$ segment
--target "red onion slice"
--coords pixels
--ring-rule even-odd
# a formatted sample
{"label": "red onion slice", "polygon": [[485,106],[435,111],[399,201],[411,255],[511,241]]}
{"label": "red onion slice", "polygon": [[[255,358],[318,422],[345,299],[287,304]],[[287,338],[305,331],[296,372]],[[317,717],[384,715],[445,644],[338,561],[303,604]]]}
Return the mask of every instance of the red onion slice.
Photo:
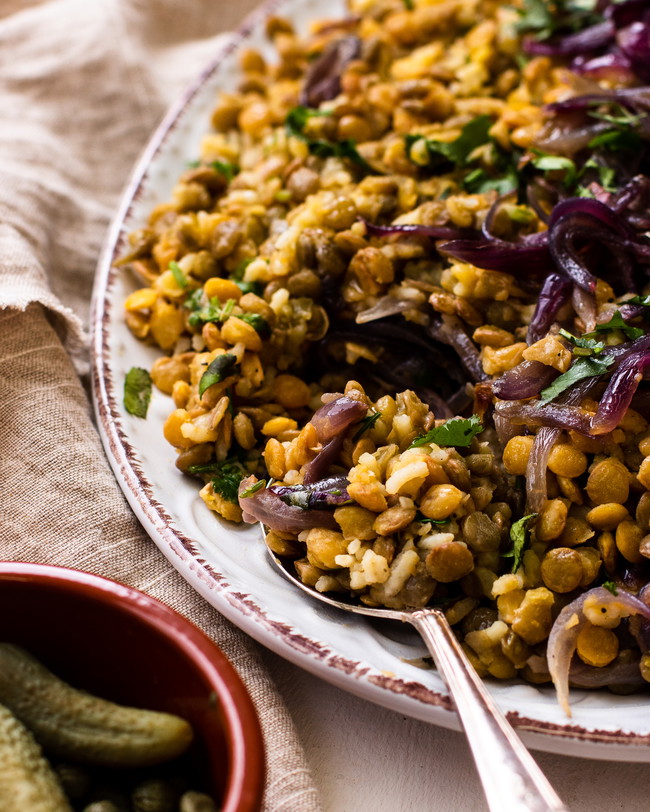
{"label": "red onion slice", "polygon": [[320,407],[314,414],[310,421],[316,430],[317,435],[321,443],[325,443],[348,428],[352,424],[358,422],[364,418],[368,410],[367,405],[361,401],[352,399],[344,395],[339,396]]}
{"label": "red onion slice", "polygon": [[256,477],[250,476],[241,481],[239,488],[239,504],[243,512],[243,520],[248,523],[260,522],[274,531],[296,534],[306,529],[319,528],[334,530],[340,529],[334,518],[333,513],[323,510],[305,510],[299,507],[286,504],[279,495],[268,488],[263,488],[247,497],[241,495],[257,481]]}
{"label": "red onion slice", "polygon": [[548,666],[556,691],[559,704],[568,716],[572,716],[569,701],[569,674],[573,655],[576,649],[578,636],[587,621],[584,611],[585,602],[589,600],[599,605],[615,607],[625,612],[625,615],[640,615],[650,620],[650,608],[635,596],[619,589],[616,596],[603,587],[596,587],[581,595],[562,609],[554,623],[548,640],[547,651]]}
{"label": "red onion slice", "polygon": [[505,372],[492,383],[492,391],[499,398],[505,400],[524,400],[538,395],[542,389],[546,388],[560,373],[552,367],[537,361],[524,361],[513,368]]}

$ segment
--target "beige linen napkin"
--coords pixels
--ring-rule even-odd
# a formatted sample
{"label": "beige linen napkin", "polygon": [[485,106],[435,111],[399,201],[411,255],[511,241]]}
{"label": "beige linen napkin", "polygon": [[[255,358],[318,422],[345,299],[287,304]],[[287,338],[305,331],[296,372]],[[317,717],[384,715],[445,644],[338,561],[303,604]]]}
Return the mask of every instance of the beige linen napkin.
{"label": "beige linen napkin", "polygon": [[93,424],[89,402],[77,372],[85,366],[88,308],[98,250],[131,166],[167,105],[215,51],[219,32],[235,24],[253,2],[233,3],[203,0],[5,0],[0,7],[0,225],[0,472],[2,493],[0,556],[4,559],[61,564],[98,573],[142,589],[185,614],[217,642],[241,674],[257,706],[265,736],[268,772],[264,809],[270,812],[318,812],[320,804],[289,714],[260,661],[255,644],[223,618],[184,582],[138,525],[115,482]]}

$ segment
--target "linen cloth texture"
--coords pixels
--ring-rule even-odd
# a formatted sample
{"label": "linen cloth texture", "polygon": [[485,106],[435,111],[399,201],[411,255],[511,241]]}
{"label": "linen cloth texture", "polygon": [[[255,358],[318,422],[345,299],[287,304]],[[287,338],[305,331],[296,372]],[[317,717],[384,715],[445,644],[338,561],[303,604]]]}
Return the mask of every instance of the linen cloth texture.
{"label": "linen cloth texture", "polygon": [[2,483],[1,555],[5,559],[57,564],[98,573],[140,589],[172,606],[202,628],[222,649],[240,673],[258,709],[268,754],[264,812],[319,812],[320,802],[289,714],[260,659],[256,644],[219,614],[182,579],[140,527],[112,475],[92,419],[92,411],[78,371],[87,367],[88,310],[98,253],[131,167],[168,105],[216,52],[222,32],[238,24],[255,0],[233,3],[219,0],[6,0],[0,6],[0,161],[0,475]]}

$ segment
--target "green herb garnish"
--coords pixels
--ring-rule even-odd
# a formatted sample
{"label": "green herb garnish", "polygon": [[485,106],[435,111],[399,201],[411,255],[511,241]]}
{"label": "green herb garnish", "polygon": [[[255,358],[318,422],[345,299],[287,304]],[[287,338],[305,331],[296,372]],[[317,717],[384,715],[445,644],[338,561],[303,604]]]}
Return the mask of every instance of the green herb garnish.
{"label": "green herb garnish", "polygon": [[538,152],[531,162],[536,168],[544,172],[555,172],[559,171],[563,172],[563,185],[567,187],[572,187],[576,180],[578,172],[574,161],[565,157],[555,155],[540,153]]}
{"label": "green herb garnish", "polygon": [[483,426],[478,415],[474,414],[469,418],[452,418],[439,426],[435,427],[425,434],[418,437],[414,440],[410,447],[419,447],[431,443],[444,447],[468,447],[475,436],[483,431]]}
{"label": "green herb garnish", "polygon": [[602,586],[615,596],[619,595],[618,594],[618,590],[616,585],[612,580],[603,582]]}
{"label": "green herb garnish", "polygon": [[187,472],[193,475],[205,475],[213,477],[212,482],[213,489],[226,500],[236,504],[238,500],[238,488],[246,473],[241,463],[236,458],[232,457],[222,461],[213,461],[209,463],[189,466]]}
{"label": "green herb garnish", "polygon": [[590,337],[597,334],[614,330],[621,330],[629,340],[634,340],[639,338],[645,334],[645,331],[641,328],[631,326],[626,323],[621,315],[620,311],[615,311],[611,319],[607,322],[596,325],[595,330],[591,333],[584,335]]}
{"label": "green herb garnish", "polygon": [[648,307],[650,307],[650,295],[636,295],[629,299],[625,300],[622,304],[636,304]]}
{"label": "green herb garnish", "polygon": [[218,298],[213,297],[207,305],[201,306],[200,297],[195,298],[189,297],[185,304],[189,309],[193,310],[188,319],[189,324],[194,327],[198,327],[208,322],[221,323],[227,320],[231,314],[236,303],[234,299],[229,299],[222,305]]}
{"label": "green herb garnish", "polygon": [[403,0],[404,6],[407,10],[413,10],[414,8],[414,0]]}
{"label": "green herb garnish", "polygon": [[579,381],[585,378],[598,376],[606,372],[609,367],[615,360],[613,356],[609,357],[605,356],[600,358],[590,357],[578,357],[567,372],[563,373],[552,383],[546,388],[542,390],[539,403],[544,404],[551,401],[574,384]]}
{"label": "green herb garnish", "polygon": [[271,334],[271,329],[266,319],[258,313],[246,313],[236,317],[253,327],[260,336],[267,339]]}
{"label": "green herb garnish", "polygon": [[253,494],[266,487],[266,480],[262,479],[256,482],[244,490],[239,495],[240,498],[247,498],[253,495]]}
{"label": "green herb garnish", "polygon": [[222,353],[215,358],[209,365],[199,381],[199,394],[201,397],[209,387],[224,380],[233,372],[237,362],[236,356],[230,353]]}
{"label": "green herb garnish", "polygon": [[513,544],[512,549],[503,555],[504,558],[513,558],[512,571],[514,573],[518,570],[522,562],[526,544],[529,538],[529,528],[531,523],[538,515],[536,512],[523,517],[516,522],[512,524],[510,531],[510,538]]}
{"label": "green herb garnish", "polygon": [[137,367],[132,367],[125,377],[123,402],[125,408],[128,413],[141,418],[146,418],[152,391],[152,380],[149,372],[145,369]]}
{"label": "green herb garnish", "polygon": [[246,258],[240,262],[237,266],[235,270],[230,277],[232,281],[239,282],[243,280],[243,279],[246,268],[253,262],[253,258]]}
{"label": "green herb garnish", "polygon": [[584,29],[603,20],[602,15],[596,12],[597,4],[596,0],[524,0],[522,8],[516,10],[520,17],[515,26],[519,33],[533,34],[536,40],[543,41],[556,34],[565,34]]}
{"label": "green herb garnish", "polygon": [[305,134],[304,130],[307,123],[312,117],[325,117],[332,114],[328,111],[316,110],[302,106],[298,106],[291,109],[285,120],[285,126],[288,133],[304,141],[307,145],[311,154],[321,158],[334,157],[346,158],[352,161],[370,174],[381,174],[357,152],[356,143],[353,139],[345,139],[335,142],[323,139],[314,139]]}
{"label": "green herb garnish", "polygon": [[448,142],[430,139],[420,135],[405,135],[405,141],[408,155],[416,142],[423,142],[429,157],[429,165],[435,167],[446,162],[450,162],[456,166],[466,166],[471,153],[479,146],[488,143],[489,139],[488,133],[493,123],[491,117],[486,115],[480,115],[469,122],[462,128],[461,133],[456,139]]}
{"label": "green herb garnish", "polygon": [[233,279],[240,289],[243,294],[249,293],[253,293],[258,296],[261,296],[263,292],[263,284],[257,281],[251,282],[246,282],[234,279]]}
{"label": "green herb garnish", "polygon": [[188,280],[185,274],[178,263],[172,260],[169,264],[169,269],[173,275],[174,279],[179,287],[185,289],[188,285]]}
{"label": "green herb garnish", "polygon": [[450,519],[433,519],[426,516],[422,513],[418,511],[414,519],[415,522],[424,523],[428,523],[438,525],[443,525],[449,523]]}
{"label": "green herb garnish", "polygon": [[601,353],[605,347],[605,343],[597,341],[592,338],[578,337],[561,328],[558,333],[572,344],[572,354],[578,356],[588,356],[597,355]]}
{"label": "green herb garnish", "polygon": [[216,161],[211,162],[210,166],[216,171],[224,176],[229,184],[239,171],[239,167],[231,162],[225,161],[220,161],[216,160]]}
{"label": "green herb garnish", "polygon": [[360,422],[360,426],[352,437],[352,441],[355,442],[360,439],[362,435],[373,427],[382,414],[381,412],[376,412],[367,416]]}

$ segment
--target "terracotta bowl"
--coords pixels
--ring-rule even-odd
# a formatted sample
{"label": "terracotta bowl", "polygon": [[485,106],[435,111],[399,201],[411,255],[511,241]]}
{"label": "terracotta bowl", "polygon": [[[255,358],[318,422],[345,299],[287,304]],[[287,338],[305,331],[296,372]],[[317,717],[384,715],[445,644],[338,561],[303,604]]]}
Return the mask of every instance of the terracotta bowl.
{"label": "terracotta bowl", "polygon": [[61,567],[0,561],[0,640],[22,645],[61,678],[79,688],[122,704],[172,712],[189,720],[195,731],[195,741],[186,757],[207,790],[221,801],[223,812],[256,812],[260,809],[264,782],[264,753],[260,726],[250,697],[234,668],[210,639],[186,619],[162,603],[134,589],[94,575]]}

